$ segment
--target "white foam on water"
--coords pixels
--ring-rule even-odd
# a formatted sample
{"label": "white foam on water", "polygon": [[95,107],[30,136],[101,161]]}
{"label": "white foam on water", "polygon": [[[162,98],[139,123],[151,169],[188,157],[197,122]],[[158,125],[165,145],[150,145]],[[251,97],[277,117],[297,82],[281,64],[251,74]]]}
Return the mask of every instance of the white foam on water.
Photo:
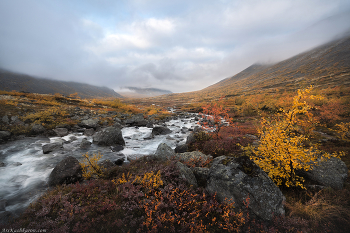
{"label": "white foam on water", "polygon": [[[62,137],[52,137],[48,139],[42,138],[26,138],[22,140],[15,141],[0,145],[0,161],[5,163],[6,167],[0,167],[0,200],[5,199],[7,204],[5,209],[17,214],[24,210],[28,205],[42,195],[48,187],[47,185],[48,177],[57,163],[67,156],[71,155],[80,160],[82,159],[82,154],[87,152],[80,149],[80,143],[84,137],[92,143],[93,139],[91,136],[86,136],[81,133],[75,133]],[[146,139],[151,137],[152,128],[142,127],[126,127],[122,129],[122,134],[126,143],[124,149],[118,153],[114,152],[108,147],[102,147],[92,144],[89,153],[95,153],[100,152],[104,155],[103,159],[109,159],[112,161],[122,153],[126,157],[134,158],[155,153],[160,143],[165,143],[174,149],[178,144],[184,144],[190,131],[184,129],[182,133],[181,128],[185,127],[189,129],[193,128],[197,125],[193,118],[188,118],[184,119],[172,120],[165,124],[172,132],[166,135],[158,135],[150,139]],[[55,142],[62,142],[65,150],[43,155],[42,145]],[[68,141],[71,143],[64,143]]]}

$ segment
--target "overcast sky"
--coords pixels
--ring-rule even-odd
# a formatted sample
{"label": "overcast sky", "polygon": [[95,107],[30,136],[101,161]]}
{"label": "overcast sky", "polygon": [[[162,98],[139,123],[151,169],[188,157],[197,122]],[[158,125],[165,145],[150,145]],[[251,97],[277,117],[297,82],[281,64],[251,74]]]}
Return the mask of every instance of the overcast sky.
{"label": "overcast sky", "polygon": [[123,0],[0,0],[0,67],[11,70],[36,76],[69,81],[83,82],[95,85],[110,87],[118,91],[121,87],[128,86],[162,88],[175,92],[182,92],[199,90],[237,73],[254,63],[264,63],[275,62],[289,57],[338,37],[350,30],[350,0],[210,0]]}

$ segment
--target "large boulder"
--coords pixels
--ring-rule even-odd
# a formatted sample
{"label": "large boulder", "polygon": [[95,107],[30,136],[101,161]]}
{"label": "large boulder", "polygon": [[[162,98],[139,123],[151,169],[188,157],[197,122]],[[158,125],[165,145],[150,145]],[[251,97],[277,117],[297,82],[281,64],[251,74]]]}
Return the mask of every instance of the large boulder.
{"label": "large boulder", "polygon": [[182,144],[184,145],[180,145],[176,146],[175,151],[175,153],[184,153],[188,151],[188,145],[186,144]]}
{"label": "large boulder", "polygon": [[268,175],[246,156],[237,158],[232,158],[224,156],[221,156],[214,159],[208,175],[207,190],[212,194],[216,193],[218,198],[220,201],[231,200],[235,203],[235,207],[244,208],[244,202],[249,199],[249,209],[254,215],[266,220],[271,220],[274,215],[282,215],[285,213],[284,208],[284,204],[285,198],[280,190],[268,176]]}
{"label": "large boulder", "polygon": [[202,187],[206,187],[207,186],[207,182],[209,173],[209,168],[203,167],[193,167],[191,169],[197,181],[198,186]]}
{"label": "large boulder", "polygon": [[53,143],[45,144],[46,145],[42,146],[43,152],[45,154],[47,154],[53,151],[55,151],[63,149],[63,143],[61,142],[55,142],[57,143]]}
{"label": "large boulder", "polygon": [[56,136],[63,137],[65,136],[68,135],[68,129],[66,128],[56,128],[55,130],[54,128],[54,132],[58,135]]}
{"label": "large boulder", "polygon": [[196,140],[193,132],[192,132],[187,136],[186,140],[186,144],[189,145],[195,142],[196,142]]}
{"label": "large boulder", "polygon": [[177,161],[176,166],[178,169],[180,174],[179,177],[185,179],[191,186],[198,187],[196,178],[191,169],[187,167],[187,166],[180,162],[178,162]]}
{"label": "large boulder", "polygon": [[111,168],[115,166],[116,164],[111,161],[108,159],[104,160],[103,161],[98,163],[98,165],[103,169],[101,170],[106,170]]}
{"label": "large boulder", "polygon": [[125,124],[131,126],[145,127],[148,123],[149,122],[145,119],[143,114],[139,114],[135,115],[125,121]]}
{"label": "large boulder", "polygon": [[95,134],[93,137],[93,142],[99,145],[104,146],[113,146],[120,145],[125,146],[125,142],[122,135],[122,131],[120,129],[113,127],[108,127],[96,133]]}
{"label": "large boulder", "polygon": [[82,169],[80,165],[78,160],[71,156],[68,156],[56,165],[56,166],[50,174],[48,183],[50,187],[57,186],[55,185],[69,184],[77,182],[82,180]]}
{"label": "large boulder", "polygon": [[89,118],[90,119],[83,120],[79,123],[77,124],[81,127],[88,128],[92,128],[96,129],[99,125],[98,126],[99,119],[95,119]]}
{"label": "large boulder", "polygon": [[167,160],[173,158],[171,157],[175,157],[175,153],[173,149],[165,143],[160,143],[154,155],[155,158],[162,160]]}
{"label": "large boulder", "polygon": [[46,129],[40,124],[36,124],[32,125],[32,127],[30,133],[32,135],[38,135],[44,133]]}
{"label": "large boulder", "polygon": [[155,135],[164,135],[168,134],[172,132],[169,128],[162,126],[157,126],[152,129],[152,133],[153,137]]}
{"label": "large boulder", "polygon": [[92,128],[88,128],[90,129],[85,129],[84,131],[84,135],[87,136],[92,136],[95,132],[96,131]]}
{"label": "large boulder", "polygon": [[90,148],[91,144],[92,143],[85,138],[83,138],[80,144],[80,148],[82,149],[86,149]]}
{"label": "large boulder", "polygon": [[9,119],[7,115],[4,115],[2,118],[2,122],[6,124],[9,124]]}
{"label": "large boulder", "polygon": [[314,162],[311,170],[302,172],[302,175],[324,186],[330,187],[334,189],[342,189],[345,181],[347,179],[348,173],[348,169],[346,165],[341,159],[332,157],[332,158],[322,161],[318,160],[315,164]]}
{"label": "large boulder", "polygon": [[11,133],[7,131],[0,131],[0,143],[1,141],[5,141],[9,139],[10,139]]}
{"label": "large boulder", "polygon": [[14,219],[15,219],[16,216],[9,211],[1,211],[0,214],[0,225],[5,225],[9,223]]}

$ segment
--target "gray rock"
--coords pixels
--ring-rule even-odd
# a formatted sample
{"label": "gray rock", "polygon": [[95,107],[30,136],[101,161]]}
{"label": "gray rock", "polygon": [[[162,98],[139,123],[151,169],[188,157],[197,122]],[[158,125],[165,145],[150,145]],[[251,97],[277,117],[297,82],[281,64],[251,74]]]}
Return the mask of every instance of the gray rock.
{"label": "gray rock", "polygon": [[167,135],[166,140],[174,140],[176,139],[170,136],[168,136]]}
{"label": "gray rock", "polygon": [[31,129],[30,134],[35,135],[41,134],[45,132],[46,129],[40,124],[34,124]]}
{"label": "gray rock", "polygon": [[90,148],[91,144],[90,140],[89,142],[85,137],[84,139],[82,139],[80,146],[81,149],[86,149]]}
{"label": "gray rock", "polygon": [[53,143],[45,144],[46,145],[42,146],[43,152],[45,154],[47,154],[53,151],[55,151],[63,149],[63,143],[59,142],[55,142],[57,143]]}
{"label": "gray rock", "polygon": [[125,157],[121,157],[117,159],[114,161],[114,164],[119,166],[123,165],[123,164],[125,161]]}
{"label": "gray rock", "polygon": [[113,152],[118,152],[124,149],[125,148],[121,145],[115,145],[117,146],[112,146],[110,147]]}
{"label": "gray rock", "polygon": [[214,159],[213,163],[209,171],[208,177],[207,190],[212,194],[217,193],[217,196],[220,201],[231,200],[235,203],[235,207],[241,208],[245,208],[244,203],[248,197],[250,199],[248,208],[255,215],[265,220],[271,220],[274,215],[282,215],[285,213],[284,208],[284,204],[285,198],[282,193],[265,172],[260,169],[256,164],[250,161],[248,157],[232,158],[224,156],[221,156]]}
{"label": "gray rock", "polygon": [[178,160],[181,162],[191,161],[195,161],[197,166],[206,162],[208,162],[214,158],[210,155],[206,155],[201,152],[197,151],[193,151],[191,152],[179,153],[175,156],[177,160]]}
{"label": "gray rock", "polygon": [[69,138],[69,142],[72,142],[77,140],[79,139],[75,136],[70,136]]}
{"label": "gray rock", "polygon": [[99,119],[95,119],[89,118],[91,119],[82,120],[80,124],[79,122],[78,125],[81,127],[88,128],[92,128],[96,129],[98,126]]}
{"label": "gray rock", "polygon": [[78,160],[71,156],[68,156],[63,160],[59,163],[56,166],[50,174],[48,183],[50,187],[57,186],[55,185],[69,184],[77,182],[82,180],[82,169],[80,165]]}
{"label": "gray rock", "polygon": [[56,128],[55,130],[54,128],[54,132],[58,135],[56,136],[63,137],[65,136],[68,135],[68,129],[64,128]]}
{"label": "gray rock", "polygon": [[317,165],[313,164],[312,169],[312,170],[302,172],[303,175],[308,178],[324,186],[330,187],[334,189],[342,189],[345,181],[347,179],[348,173],[348,169],[346,165],[341,159],[332,157],[332,158],[328,159],[324,161],[320,162],[320,160],[317,161]]}
{"label": "gray rock", "polygon": [[120,129],[124,128],[124,127],[121,123],[117,122],[116,123],[115,122],[113,126]]}
{"label": "gray rock", "polygon": [[0,131],[0,142],[1,140],[5,141],[9,139],[10,139],[11,133],[7,131]]}
{"label": "gray rock", "polygon": [[125,121],[125,124],[131,126],[136,126],[140,127],[145,126],[148,124],[148,121],[145,119],[143,114],[139,114],[135,115]]}
{"label": "gray rock", "polygon": [[9,211],[2,211],[4,212],[0,212],[0,224],[4,224],[4,225],[8,223],[13,219],[16,217]]}
{"label": "gray rock", "polygon": [[125,142],[123,138],[121,130],[117,128],[113,127],[108,127],[96,133],[95,134],[93,137],[93,142],[99,144],[97,145],[106,146],[113,146],[120,145],[125,146]]}
{"label": "gray rock", "polygon": [[65,128],[69,130],[71,129],[71,126],[68,124],[62,124],[64,123],[57,125],[56,128]]}
{"label": "gray rock", "polygon": [[19,162],[14,162],[16,163],[12,163],[9,165],[14,166],[21,166],[23,164]]}
{"label": "gray rock", "polygon": [[196,140],[193,132],[192,132],[187,136],[186,140],[186,144],[189,145],[195,142]]}
{"label": "gray rock", "polygon": [[152,135],[164,135],[168,134],[172,132],[169,128],[162,126],[157,126],[153,128],[152,131]]}
{"label": "gray rock", "polygon": [[164,143],[160,143],[154,155],[157,159],[163,160],[172,159],[170,158],[175,157],[175,153],[173,149],[171,147]]}
{"label": "gray rock", "polygon": [[191,185],[195,187],[197,187],[197,181],[191,169],[186,166],[180,162],[177,162],[176,165],[178,169],[180,174],[179,176],[184,179]]}
{"label": "gray rock", "polygon": [[209,172],[209,168],[201,167],[195,167],[191,169],[197,181],[198,186],[202,187],[206,187],[207,185],[208,176]]}
{"label": "gray rock", "polygon": [[80,120],[80,117],[76,115],[70,118],[72,120]]}
{"label": "gray rock", "polygon": [[188,151],[188,145],[186,144],[182,144],[184,145],[180,145],[176,146],[175,151],[175,153],[184,153]]}
{"label": "gray rock", "polygon": [[9,119],[7,115],[6,115],[2,117],[2,122],[6,123],[4,124],[9,124]]}
{"label": "gray rock", "polygon": [[7,165],[3,162],[0,162],[0,167],[5,167]]}
{"label": "gray rock", "polygon": [[256,136],[251,134],[245,134],[244,137],[252,140],[258,140],[260,139]]}
{"label": "gray rock", "polygon": [[84,131],[84,135],[87,136],[92,136],[95,132],[96,131],[92,128],[88,129],[85,129]]}
{"label": "gray rock", "polygon": [[115,163],[112,162],[108,159],[107,159],[97,164],[102,168],[104,169],[102,170],[106,170],[111,168],[115,166]]}
{"label": "gray rock", "polygon": [[18,116],[11,116],[11,122],[13,123],[19,120]]}
{"label": "gray rock", "polygon": [[114,119],[115,122],[121,124],[122,122],[120,118],[116,117]]}

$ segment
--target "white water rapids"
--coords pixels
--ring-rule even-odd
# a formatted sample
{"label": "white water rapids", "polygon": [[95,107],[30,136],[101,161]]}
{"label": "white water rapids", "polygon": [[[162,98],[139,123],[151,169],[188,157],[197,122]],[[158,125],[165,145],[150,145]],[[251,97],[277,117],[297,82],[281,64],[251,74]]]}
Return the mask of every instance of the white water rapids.
{"label": "white water rapids", "polygon": [[[100,152],[103,156],[102,160],[107,159],[113,161],[120,157],[120,153],[124,154],[127,160],[127,157],[134,158],[155,153],[157,148],[160,143],[166,143],[174,149],[177,145],[184,144],[190,131],[188,129],[192,129],[197,125],[193,117],[167,121],[166,126],[173,132],[167,135],[160,135],[156,136],[152,139],[143,139],[150,136],[152,129],[144,127],[126,127],[122,129],[122,132],[126,145],[122,151],[113,153],[109,147],[102,147],[92,144],[88,150],[79,149],[83,137],[92,142],[92,137],[82,135],[82,133],[76,133],[70,134],[64,137],[54,137],[48,138],[42,137],[26,138],[5,143],[0,145],[0,162],[4,163],[5,167],[0,167],[0,211],[9,211],[16,215],[20,214],[30,203],[34,201],[47,190],[48,177],[55,166],[69,154],[81,161],[83,154],[89,151],[89,153]],[[45,144],[59,141],[63,141],[64,149],[57,152],[47,154],[43,154],[42,147]]]}

